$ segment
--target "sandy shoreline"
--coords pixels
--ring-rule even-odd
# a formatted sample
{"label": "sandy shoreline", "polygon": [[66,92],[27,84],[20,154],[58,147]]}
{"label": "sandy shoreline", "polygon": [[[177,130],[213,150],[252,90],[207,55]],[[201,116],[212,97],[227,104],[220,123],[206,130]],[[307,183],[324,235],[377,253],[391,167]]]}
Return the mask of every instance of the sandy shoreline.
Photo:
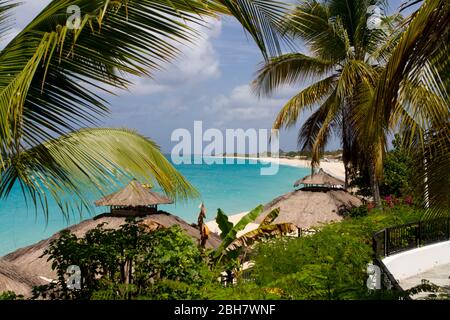
{"label": "sandy shoreline", "polygon": [[[311,164],[310,160],[294,159],[281,158],[261,157],[235,157],[227,156],[225,157],[219,157],[222,158],[245,159],[250,160],[257,160],[261,162],[272,163],[279,163],[280,165],[284,165],[305,168],[311,168]],[[320,167],[326,172],[340,179],[345,179],[345,170],[343,162],[341,161],[327,162],[323,161],[320,163]]]}
{"label": "sandy shoreline", "polygon": [[[262,157],[241,157],[223,156],[218,158],[229,158],[238,159],[257,160],[261,162],[270,163],[279,163],[280,165],[284,165],[305,168],[311,168],[311,163],[309,160],[293,159],[280,158]],[[319,166],[326,172],[342,180],[346,179],[345,178],[345,170],[344,165],[342,161],[328,162],[322,161]],[[220,233],[220,229],[214,219],[205,223],[212,232]],[[235,214],[229,216],[229,221],[235,224],[248,212],[243,212]],[[237,235],[239,235],[257,228],[258,224],[252,223]]]}

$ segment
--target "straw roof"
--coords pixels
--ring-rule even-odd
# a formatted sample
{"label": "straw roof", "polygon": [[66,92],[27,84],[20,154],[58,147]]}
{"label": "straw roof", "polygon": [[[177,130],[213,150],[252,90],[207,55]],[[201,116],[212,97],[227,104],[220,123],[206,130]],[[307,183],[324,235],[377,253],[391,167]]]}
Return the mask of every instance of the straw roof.
{"label": "straw roof", "polygon": [[111,206],[134,207],[147,206],[151,205],[166,204],[170,204],[174,202],[171,199],[165,196],[152,191],[147,188],[143,186],[136,180],[132,180],[126,187],[121,190],[106,196],[98,200],[94,203],[98,206]]}
{"label": "straw roof", "polygon": [[[59,232],[51,237],[29,246],[19,249],[0,258],[0,292],[5,288],[15,288],[17,293],[21,293],[26,294],[29,289],[43,281],[43,277],[47,279],[57,279],[57,274],[51,267],[51,261],[47,261],[48,256],[42,257],[43,253],[48,247],[51,241],[59,237]],[[197,229],[180,218],[176,216],[163,211],[157,211],[159,212],[145,217],[141,221],[146,225],[150,231],[162,227],[170,227],[174,225],[178,225],[183,229],[186,234],[192,238],[194,242],[198,242],[200,238],[200,233]],[[108,214],[103,214],[92,219],[86,220],[78,224],[72,226],[66,229],[73,233],[78,237],[82,237],[87,231],[96,227],[100,224],[106,223],[103,228],[116,229],[125,223],[126,217],[112,217]],[[221,241],[220,237],[214,233],[210,233],[206,244],[206,248],[216,248],[220,245]],[[8,272],[7,276],[3,276],[5,272]],[[8,270],[3,266],[8,265]],[[16,269],[16,273],[12,272]]]}
{"label": "straw roof", "polygon": [[328,189],[324,190],[310,189],[305,188],[288,193],[277,198],[264,206],[263,212],[256,220],[257,223],[261,223],[266,215],[274,209],[280,207],[280,213],[273,223],[292,223],[298,227],[304,229],[319,226],[324,223],[342,220],[342,212],[351,208],[362,205],[362,201],[358,198],[341,189]]}
{"label": "straw roof", "polygon": [[334,177],[327,173],[322,169],[321,168],[318,172],[298,180],[294,183],[294,187],[297,187],[302,184],[305,185],[315,185],[332,186],[336,186],[340,185],[344,186],[345,182],[339,179]]}
{"label": "straw roof", "polygon": [[0,258],[0,293],[7,291],[12,291],[18,295],[31,296],[33,287],[45,284],[45,282],[37,276],[28,273],[20,269],[20,267],[16,265],[6,261]]}

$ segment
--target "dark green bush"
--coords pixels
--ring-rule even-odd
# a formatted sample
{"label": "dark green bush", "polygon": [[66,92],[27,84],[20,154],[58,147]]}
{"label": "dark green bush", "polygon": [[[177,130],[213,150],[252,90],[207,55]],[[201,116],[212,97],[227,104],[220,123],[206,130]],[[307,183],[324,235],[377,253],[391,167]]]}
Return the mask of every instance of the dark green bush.
{"label": "dark green bush", "polygon": [[363,206],[353,208],[346,212],[344,214],[345,217],[356,218],[363,217],[367,216],[369,212],[367,206],[365,205],[361,205]]}
{"label": "dark green bush", "polygon": [[[199,297],[193,292],[202,285],[205,277],[203,273],[207,272],[207,267],[198,248],[179,226],[148,232],[145,226],[134,220],[126,223],[116,230],[106,229],[101,225],[87,232],[83,238],[79,238],[75,235],[68,232],[63,232],[60,237],[52,242],[44,254],[52,261],[52,268],[58,272],[58,283],[35,289],[35,297],[41,297],[57,299],[130,299],[142,296],[157,298],[161,296],[167,299],[187,297]],[[82,276],[81,290],[69,290],[66,285],[67,277],[67,268],[71,265],[76,265],[80,267]],[[190,291],[186,293],[184,284],[188,284]]]}
{"label": "dark green bush", "polygon": [[341,222],[324,226],[321,231],[313,235],[299,238],[283,238],[258,245],[255,258],[255,284],[260,288],[264,288],[276,294],[283,299],[371,299],[392,298],[392,293],[378,292],[369,292],[366,288],[366,267],[372,257],[372,235],[377,231],[388,226],[419,220],[423,213],[408,206],[394,208],[390,210],[373,210],[365,217],[346,219]]}
{"label": "dark green bush", "polygon": [[24,297],[21,295],[17,295],[15,292],[11,291],[7,291],[0,293],[0,300],[14,300],[21,299]]}
{"label": "dark green bush", "polygon": [[[383,179],[379,184],[381,196],[391,196],[400,197],[413,196],[414,199],[421,197],[421,190],[416,190],[416,186],[414,182],[417,169],[417,165],[411,154],[401,146],[400,139],[397,135],[393,142],[393,149],[386,153],[386,157],[383,166]],[[361,170],[360,175],[353,180],[350,185],[359,189],[358,194],[365,196],[371,196],[372,192],[370,186],[370,181],[367,168]]]}

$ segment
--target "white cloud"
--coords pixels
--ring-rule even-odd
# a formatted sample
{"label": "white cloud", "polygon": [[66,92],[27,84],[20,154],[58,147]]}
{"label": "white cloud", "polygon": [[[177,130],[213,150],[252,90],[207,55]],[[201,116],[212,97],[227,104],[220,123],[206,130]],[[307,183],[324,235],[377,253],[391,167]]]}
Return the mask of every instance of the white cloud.
{"label": "white cloud", "polygon": [[211,79],[216,79],[220,77],[220,63],[211,41],[220,36],[222,25],[220,20],[207,17],[206,23],[209,28],[194,26],[202,35],[192,43],[186,44],[176,44],[176,47],[181,51],[181,55],[169,65],[163,66],[162,70],[154,75],[152,79],[132,77],[131,80],[134,84],[130,89],[130,93],[136,95],[149,95],[174,90],[179,91],[204,81]]}
{"label": "white cloud", "polygon": [[170,87],[166,85],[157,83],[157,82],[151,79],[136,78],[132,87],[128,92],[135,95],[148,95],[166,92],[171,89],[170,88]]}
{"label": "white cloud", "polygon": [[[204,111],[210,115],[217,114],[217,119],[214,124],[215,126],[222,127],[228,125],[233,125],[233,122],[240,121],[238,122],[253,120],[273,120],[275,116],[280,109],[287,101],[290,96],[278,95],[272,98],[258,98],[252,91],[251,86],[247,84],[235,87],[229,96],[220,95],[214,98],[211,103],[204,106]],[[286,93],[291,93],[292,91],[286,89]]]}
{"label": "white cloud", "polygon": [[219,61],[215,51],[211,42],[212,39],[220,36],[222,25],[220,20],[210,18],[205,21],[209,27],[208,29],[202,28],[203,36],[193,44],[191,48],[185,50],[179,62],[174,65],[174,69],[180,71],[182,76],[190,79],[193,78],[197,81],[212,78],[216,78],[220,76]]}

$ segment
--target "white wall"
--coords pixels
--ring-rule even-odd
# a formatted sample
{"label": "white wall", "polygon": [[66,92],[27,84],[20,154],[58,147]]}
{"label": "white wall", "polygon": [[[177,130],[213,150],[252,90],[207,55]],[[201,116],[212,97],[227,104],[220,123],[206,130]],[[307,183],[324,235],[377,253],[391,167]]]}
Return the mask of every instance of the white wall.
{"label": "white wall", "polygon": [[450,263],[450,241],[446,241],[403,252],[383,258],[383,262],[387,267],[396,280],[401,280],[426,271],[437,266]]}

